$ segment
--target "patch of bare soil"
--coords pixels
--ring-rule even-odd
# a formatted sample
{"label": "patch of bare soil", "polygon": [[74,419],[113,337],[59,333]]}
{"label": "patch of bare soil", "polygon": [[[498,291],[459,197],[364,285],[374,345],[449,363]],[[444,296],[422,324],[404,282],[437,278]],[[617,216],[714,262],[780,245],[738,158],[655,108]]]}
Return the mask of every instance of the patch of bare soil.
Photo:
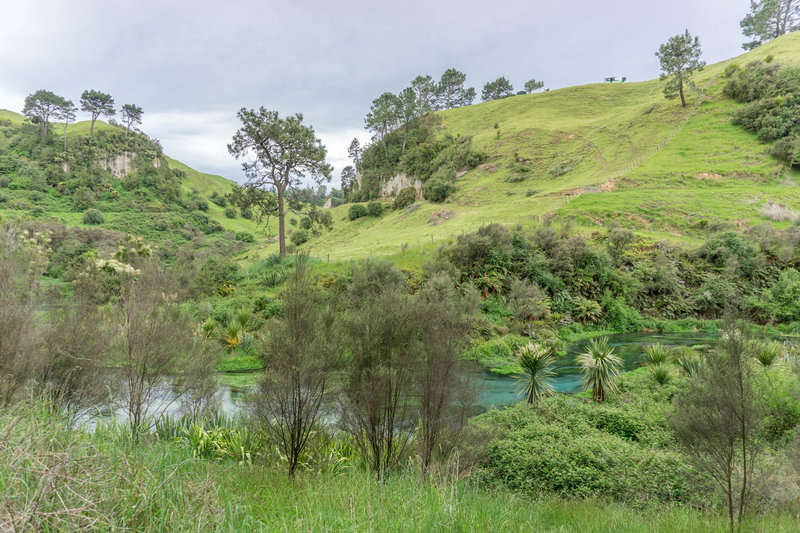
{"label": "patch of bare soil", "polygon": [[719,181],[725,177],[716,173],[704,172],[696,174],[696,179],[702,180]]}
{"label": "patch of bare soil", "polygon": [[429,217],[428,222],[431,225],[440,225],[451,219],[456,216],[457,212],[451,211],[441,210],[436,212]]}

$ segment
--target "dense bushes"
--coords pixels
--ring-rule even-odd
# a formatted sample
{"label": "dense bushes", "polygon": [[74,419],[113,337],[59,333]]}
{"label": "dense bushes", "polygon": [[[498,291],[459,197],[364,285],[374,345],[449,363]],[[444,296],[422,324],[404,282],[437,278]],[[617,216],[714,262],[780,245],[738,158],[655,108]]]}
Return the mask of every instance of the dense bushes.
{"label": "dense bushes", "polygon": [[358,204],[353,204],[349,209],[348,214],[350,221],[367,216],[367,210],[365,206]]}
{"label": "dense bushes", "polygon": [[417,190],[413,187],[407,187],[400,190],[393,203],[392,208],[396,210],[400,209],[404,209],[415,202],[417,199]]}
{"label": "dense bushes", "polygon": [[299,246],[307,242],[309,237],[307,232],[303,230],[298,230],[293,232],[290,238],[291,242],[296,246]]}
{"label": "dense bushes", "polygon": [[434,178],[427,181],[423,187],[423,196],[426,200],[437,203],[445,201],[455,190],[454,184],[440,178]]}
{"label": "dense bushes", "polygon": [[737,75],[732,74],[724,89],[724,93],[737,101],[747,103],[735,113],[734,122],[757,135],[762,142],[774,143],[771,154],[795,166],[800,166],[800,67],[752,62],[743,69],[738,70]]}
{"label": "dense bushes", "polygon": [[472,422],[475,429],[492,436],[488,446],[486,461],[474,477],[484,482],[509,488],[533,496],[558,495],[568,497],[599,497],[628,502],[677,502],[702,505],[708,493],[708,485],[697,477],[693,469],[674,445],[667,423],[662,401],[666,391],[660,391],[656,400],[638,376],[623,376],[622,391],[636,388],[637,402],[596,405],[574,397],[558,396],[541,400],[537,406],[521,404],[499,411],[491,411]]}
{"label": "dense bushes", "polygon": [[84,224],[93,225],[98,225],[104,223],[104,216],[99,210],[95,209],[87,209],[83,214],[82,220]]}
{"label": "dense bushes", "polygon": [[371,202],[367,204],[366,212],[367,216],[378,217],[382,216],[383,212],[383,204],[379,202]]}
{"label": "dense bushes", "polygon": [[800,305],[795,304],[800,286],[800,276],[793,267],[800,258],[793,226],[781,233],[770,229],[768,236],[756,230],[745,234],[730,231],[711,235],[707,242],[694,251],[638,239],[631,233],[616,228],[590,238],[571,235],[569,223],[558,228],[546,223],[530,235],[495,224],[482,227],[476,232],[460,236],[440,251],[440,258],[451,263],[463,283],[470,283],[486,297],[498,297],[507,300],[509,310],[498,324],[512,326],[521,332],[532,323],[542,322],[556,328],[567,326],[572,322],[603,325],[617,331],[634,331],[653,326],[652,319],[677,319],[689,317],[720,318],[728,308],[747,313],[760,322],[790,322],[800,319]]}
{"label": "dense bushes", "polygon": [[440,119],[434,115],[427,115],[414,122],[408,134],[404,148],[403,135],[398,130],[385,136],[384,143],[372,143],[363,150],[357,165],[360,181],[360,189],[346,191],[346,196],[349,201],[365,201],[378,197],[381,185],[393,176],[403,173],[426,182],[435,178],[451,182],[457,171],[468,170],[478,165],[485,155],[473,149],[471,136],[455,137],[448,135],[441,137],[436,134],[436,128]]}

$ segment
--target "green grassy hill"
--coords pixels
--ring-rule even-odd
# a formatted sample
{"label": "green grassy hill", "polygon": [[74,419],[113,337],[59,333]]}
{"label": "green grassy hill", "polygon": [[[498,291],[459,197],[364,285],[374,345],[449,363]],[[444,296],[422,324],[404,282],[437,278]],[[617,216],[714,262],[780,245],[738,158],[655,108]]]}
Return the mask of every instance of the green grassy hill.
{"label": "green grassy hill", "polygon": [[[209,201],[212,194],[224,195],[230,192],[234,182],[221,176],[202,173],[178,161],[165,156],[170,169],[178,169],[183,172],[180,182],[181,197],[187,198],[198,196],[208,201],[208,216],[223,227],[226,232],[244,232],[257,233],[256,222],[239,217],[229,219],[225,214],[225,208]],[[29,191],[11,186],[4,194],[6,200],[0,204],[0,218],[20,216],[20,212],[39,207],[44,211],[46,216],[69,225],[80,225],[82,220],[82,212],[73,205],[70,195],[62,196],[53,191],[32,198]],[[104,226],[150,237],[152,232],[153,217],[142,217],[136,206],[128,205],[124,206],[116,202],[107,202],[99,196],[97,208],[104,214],[105,220]],[[67,135],[70,142],[88,136],[91,124],[89,120],[68,125]],[[20,126],[25,120],[24,116],[16,112],[0,109],[0,123],[5,122],[10,123],[12,128]],[[119,128],[98,120],[94,127],[95,135],[105,133],[109,135],[119,134]],[[149,201],[154,210],[164,212],[175,211],[176,205],[159,205],[159,198],[150,196]],[[56,123],[51,125],[54,146],[60,145],[60,139],[63,134],[62,124]],[[111,184],[124,198],[126,193],[118,184]]]}
{"label": "green grassy hill", "polygon": [[[379,219],[365,217],[352,222],[347,219],[348,204],[334,209],[335,228],[304,245],[323,258],[330,256],[331,260],[387,255],[407,264],[419,263],[419,253],[438,246],[441,242],[490,222],[530,225],[544,215],[574,216],[579,225],[586,228],[605,226],[612,220],[656,238],[691,240],[706,223],[717,220],[740,225],[764,222],[758,211],[765,202],[775,201],[800,210],[800,198],[795,187],[800,174],[788,171],[754,135],[731,123],[731,113],[740,105],[722,95],[723,71],[731,62],[740,65],[772,55],[776,63],[796,63],[800,57],[800,33],[792,33],[734,59],[708,66],[694,78],[700,91],[689,94],[689,105],[684,110],[677,100],[665,100],[660,80],[621,84],[594,84],[508,98],[441,112],[441,134],[473,135],[473,146],[489,155],[483,164],[457,180],[457,191],[447,204],[422,203],[415,211],[393,211]],[[505,180],[513,173],[512,162],[529,160],[533,170],[524,181],[513,183]],[[260,253],[272,253],[274,246],[269,246]]]}

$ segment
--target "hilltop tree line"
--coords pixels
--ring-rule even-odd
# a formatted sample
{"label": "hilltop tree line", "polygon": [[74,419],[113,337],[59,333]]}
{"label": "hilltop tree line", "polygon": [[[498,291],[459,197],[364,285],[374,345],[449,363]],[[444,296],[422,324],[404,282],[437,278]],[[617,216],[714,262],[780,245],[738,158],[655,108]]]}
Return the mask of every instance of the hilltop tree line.
{"label": "hilltop tree line", "polygon": [[740,25],[745,36],[753,39],[742,45],[745,50],[752,49],[778,37],[800,29],[800,0],[751,0],[749,13],[741,20]]}
{"label": "hilltop tree line", "polygon": [[[409,126],[413,120],[433,111],[447,110],[472,104],[476,96],[476,90],[471,87],[465,87],[466,74],[451,67],[445,71],[437,83],[430,75],[418,75],[408,87],[397,94],[385,92],[373,101],[365,120],[366,129],[373,134],[373,140],[381,142],[386,150],[385,139],[387,134],[396,128],[402,129],[404,133],[404,142],[407,138]],[[504,77],[500,77],[495,80],[485,83],[481,96],[483,101],[501,99],[515,94],[513,85]],[[543,82],[532,79],[525,83],[525,90],[516,94],[532,93],[544,87]]]}
{"label": "hilltop tree line", "polygon": [[[39,90],[26,97],[23,110],[23,114],[35,123],[40,124],[41,138],[45,142],[51,118],[63,122],[64,144],[66,149],[66,137],[68,125],[75,120],[78,109],[72,101],[47,90]],[[93,138],[93,131],[95,122],[100,116],[113,117],[116,113],[114,106],[114,100],[109,94],[94,90],[84,90],[79,101],[81,111],[89,113],[91,117],[90,138]],[[126,130],[126,136],[131,128],[141,124],[143,112],[142,108],[132,104],[124,104],[120,109],[120,114]]]}

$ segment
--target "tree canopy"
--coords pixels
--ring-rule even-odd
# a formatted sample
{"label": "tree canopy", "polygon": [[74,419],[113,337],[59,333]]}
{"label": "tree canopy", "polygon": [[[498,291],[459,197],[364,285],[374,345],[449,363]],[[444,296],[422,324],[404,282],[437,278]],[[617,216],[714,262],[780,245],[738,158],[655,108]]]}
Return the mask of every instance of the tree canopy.
{"label": "tree canopy", "polygon": [[280,255],[286,256],[285,229],[285,202],[290,201],[290,209],[296,212],[300,207],[295,195],[303,186],[303,180],[311,180],[318,184],[331,179],[332,168],[325,160],[327,151],[312,127],[303,123],[303,115],[299,113],[282,118],[277,111],[270,111],[262,106],[257,110],[241,109],[237,115],[243,125],[233,136],[233,142],[228,145],[228,150],[236,159],[247,158],[242,167],[248,179],[246,189],[274,192],[275,196],[260,194],[254,196],[263,212],[269,215],[277,214],[279,221],[279,233]]}
{"label": "tree canopy", "polygon": [[67,132],[67,128],[70,123],[74,121],[76,117],[76,113],[78,109],[71,100],[65,100],[62,104],[56,111],[55,117],[63,122],[64,147],[66,150]]}
{"label": "tree canopy", "polygon": [[745,50],[749,50],[787,33],[800,29],[800,0],[768,0],[750,1],[750,10],[740,23],[744,35],[753,39],[742,45]]}
{"label": "tree canopy", "polygon": [[367,130],[373,133],[374,139],[382,141],[384,152],[387,150],[385,140],[386,135],[400,122],[400,100],[397,96],[390,92],[385,92],[373,101],[370,110],[365,118],[365,123]]}
{"label": "tree canopy", "polygon": [[702,70],[706,63],[699,59],[702,53],[698,36],[691,36],[687,29],[683,34],[679,34],[672,37],[665,43],[660,46],[659,50],[655,54],[659,60],[662,71],[660,80],[665,80],[664,93],[666,98],[670,99],[680,96],[683,108],[687,106],[684,91],[684,86],[694,87],[691,78],[695,70]]}
{"label": "tree canopy", "polygon": [[45,140],[50,119],[58,114],[58,111],[67,105],[68,100],[53,93],[54,92],[43,90],[39,90],[26,97],[23,110],[23,114],[36,123],[40,125],[41,135],[42,142]]}
{"label": "tree canopy", "polygon": [[91,114],[90,138],[93,137],[93,128],[96,120],[100,115],[104,115],[108,117],[115,115],[114,102],[113,98],[108,94],[93,90],[84,90],[80,98],[81,110]]}
{"label": "tree canopy", "polygon": [[465,74],[451,67],[444,72],[437,86],[437,109],[449,109],[471,104],[476,95],[474,88],[465,88],[464,85],[466,78]]}
{"label": "tree canopy", "polygon": [[420,115],[427,113],[434,109],[436,104],[436,97],[437,87],[431,76],[427,75],[423,76],[419,74],[411,83],[411,89],[415,92],[417,104],[417,109]]}
{"label": "tree canopy", "polygon": [[501,99],[513,95],[514,88],[509,81],[504,77],[500,77],[491,82],[488,82],[484,85],[482,93],[482,100],[485,101]]}
{"label": "tree canopy", "polygon": [[142,108],[137,106],[134,104],[124,104],[121,109],[122,120],[126,127],[126,137],[131,127],[135,124],[141,124],[143,112]]}
{"label": "tree canopy", "polygon": [[540,89],[544,86],[544,81],[537,81],[536,79],[532,79],[527,81],[524,86],[527,93],[531,93],[536,91]]}

